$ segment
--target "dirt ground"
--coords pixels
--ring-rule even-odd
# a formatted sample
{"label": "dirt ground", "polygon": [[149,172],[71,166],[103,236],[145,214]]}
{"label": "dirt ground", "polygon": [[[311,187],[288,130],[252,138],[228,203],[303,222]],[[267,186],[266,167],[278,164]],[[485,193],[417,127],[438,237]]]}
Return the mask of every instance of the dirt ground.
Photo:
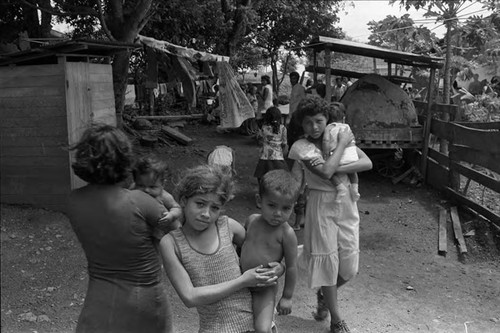
{"label": "dirt ground", "polygon": [[[500,332],[500,240],[488,223],[474,218],[460,211],[463,232],[475,234],[466,238],[467,255],[459,255],[453,237],[451,222],[448,222],[448,252],[446,256],[439,255],[437,249],[439,207],[449,207],[449,203],[429,188],[401,183],[396,184],[372,171],[360,175],[361,252],[359,275],[339,292],[341,310],[352,332]],[[1,205],[1,331],[7,333],[16,332],[70,332],[74,330],[85,295],[87,281],[86,260],[66,217],[60,213],[26,207]],[[196,140],[190,147],[178,146],[156,148],[156,152],[171,162],[174,180],[180,170],[204,161],[206,155],[215,145],[226,144],[236,149],[239,192],[235,200],[229,203],[226,210],[228,215],[240,221],[256,210],[254,200],[256,182],[252,175],[257,161],[258,147],[250,137],[235,133],[218,134],[215,127],[193,123],[185,127],[182,132]],[[305,285],[305,279],[301,278],[295,291],[293,314],[276,318],[280,332],[327,332],[329,321],[315,322],[311,314],[315,305],[315,293]],[[174,311],[174,322],[177,332],[196,332],[198,327],[196,311],[183,305],[170,285],[165,281]],[[303,231],[298,231],[299,242]]]}

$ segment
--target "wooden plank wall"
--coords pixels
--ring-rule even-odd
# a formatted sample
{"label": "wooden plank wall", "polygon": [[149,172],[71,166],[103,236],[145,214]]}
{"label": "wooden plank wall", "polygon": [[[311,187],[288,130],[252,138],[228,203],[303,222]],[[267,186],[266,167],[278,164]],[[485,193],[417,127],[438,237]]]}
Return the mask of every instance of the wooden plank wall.
{"label": "wooden plank wall", "polygon": [[115,126],[117,123],[115,106],[115,102],[112,73],[112,68],[110,65],[102,64],[90,64],[89,72],[90,76],[89,78],[91,87],[91,93],[92,117],[94,122],[104,123]]}
{"label": "wooden plank wall", "polygon": [[[79,140],[85,129],[89,127],[92,123],[104,123],[116,126],[116,117],[112,73],[112,67],[108,64],[97,64],[77,62],[66,62],[66,91],[68,140],[71,145],[75,144]],[[71,190],[85,185],[85,182],[79,178],[70,169],[71,177]],[[73,160],[73,154],[69,154],[69,160],[70,166]]]}
{"label": "wooden plank wall", "polygon": [[64,68],[60,65],[33,65],[35,66],[5,67],[0,67],[0,120],[1,138],[0,143],[1,203],[29,204],[50,209],[59,210],[65,207],[66,196],[69,191],[68,137],[67,128],[64,77]]}
{"label": "wooden plank wall", "polygon": [[[427,171],[428,177],[427,182],[434,187],[444,191],[453,200],[475,211],[488,219],[495,224],[500,227],[500,216],[496,213],[472,200],[452,187],[452,173],[457,174],[466,179],[470,179],[488,188],[500,197],[500,181],[495,174],[500,174],[500,122],[478,123],[454,122],[447,122],[433,118],[431,124],[431,134],[449,141],[449,154],[445,155],[434,149],[429,148]],[[419,116],[419,120],[425,121],[424,116]],[[482,171],[472,167],[473,166],[479,167]]]}

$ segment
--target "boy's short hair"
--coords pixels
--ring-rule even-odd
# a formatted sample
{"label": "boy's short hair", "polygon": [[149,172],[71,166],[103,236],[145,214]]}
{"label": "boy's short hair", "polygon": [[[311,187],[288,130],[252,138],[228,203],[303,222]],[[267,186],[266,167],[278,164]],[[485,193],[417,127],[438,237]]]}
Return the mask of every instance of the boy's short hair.
{"label": "boy's short hair", "polygon": [[134,179],[141,175],[147,174],[153,172],[154,180],[161,179],[162,183],[166,179],[168,172],[168,164],[157,157],[152,155],[147,156],[143,156],[138,158],[135,163],[132,171]]}
{"label": "boy's short hair", "polygon": [[289,77],[293,77],[300,78],[300,76],[298,72],[294,71],[290,73],[289,76]]}
{"label": "boy's short hair", "polygon": [[300,184],[293,176],[290,172],[282,169],[277,169],[268,172],[262,176],[259,182],[259,194],[261,197],[268,193],[272,191],[277,192],[282,195],[295,201],[300,193]]}

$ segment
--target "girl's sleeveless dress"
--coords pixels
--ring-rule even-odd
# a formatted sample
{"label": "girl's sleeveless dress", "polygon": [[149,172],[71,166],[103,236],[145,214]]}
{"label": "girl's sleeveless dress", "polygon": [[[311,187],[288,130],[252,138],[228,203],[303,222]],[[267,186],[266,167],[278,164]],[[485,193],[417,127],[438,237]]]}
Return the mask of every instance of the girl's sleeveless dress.
{"label": "girl's sleeveless dress", "polygon": [[[299,256],[299,266],[308,272],[308,284],[310,288],[316,288],[322,286],[333,286],[337,284],[337,276],[340,275],[343,279],[348,280],[358,272],[359,252],[359,214],[356,203],[352,200],[350,195],[344,196],[340,203],[336,203],[336,189],[329,179],[324,179],[313,173],[302,164],[309,191],[306,206],[303,252]],[[312,143],[305,139],[300,139],[294,143],[290,150],[289,158],[299,161],[307,160],[315,156],[321,156],[321,151]],[[348,187],[350,186],[349,179],[346,174],[339,174],[339,179]]]}
{"label": "girl's sleeveless dress", "polygon": [[263,141],[259,160],[254,173],[254,177],[260,178],[269,171],[277,169],[281,169],[288,170],[288,166],[284,159],[282,145],[287,143],[287,130],[284,125],[280,125],[278,133],[273,132],[272,126],[268,125],[263,125],[261,130],[263,138],[262,141]]}
{"label": "girl's sleeveless dress", "polygon": [[[217,284],[238,278],[241,274],[239,260],[232,242],[232,235],[228,225],[228,216],[221,216],[216,223],[219,239],[219,247],[214,253],[208,254],[198,252],[191,247],[181,228],[171,232],[179,252],[179,259],[188,273],[194,286],[197,287]],[[245,287],[225,298],[211,304],[197,306],[200,322],[199,333],[238,333],[254,331],[251,293]]]}

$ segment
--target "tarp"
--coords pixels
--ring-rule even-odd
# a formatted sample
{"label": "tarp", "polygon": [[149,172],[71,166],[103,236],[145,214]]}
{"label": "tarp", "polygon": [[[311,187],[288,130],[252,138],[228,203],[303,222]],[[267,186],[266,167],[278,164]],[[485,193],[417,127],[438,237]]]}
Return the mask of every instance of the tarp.
{"label": "tarp", "polygon": [[217,68],[219,76],[220,105],[221,105],[220,119],[221,123],[220,124],[221,128],[235,128],[240,126],[247,119],[256,117],[254,109],[237,81],[233,71],[228,62],[217,62]]}
{"label": "tarp", "polygon": [[[195,89],[196,74],[189,61],[215,62],[216,63],[219,80],[219,89],[220,93],[219,97],[221,128],[234,128],[238,127],[247,119],[255,117],[255,113],[253,108],[237,81],[234,73],[228,62],[230,57],[203,52],[180,46],[164,41],[157,40],[153,38],[139,35],[140,42],[147,46],[165,53],[171,58],[170,66],[182,83],[186,97],[192,107],[196,106]],[[204,64],[203,71],[206,73],[211,73],[211,67]]]}
{"label": "tarp", "polygon": [[201,61],[214,61],[212,62],[223,61],[228,62],[230,57],[219,55],[213,54],[192,49],[173,44],[165,41],[157,40],[153,38],[139,35],[140,42],[149,47],[174,55],[181,57],[187,58],[194,61],[200,60]]}

